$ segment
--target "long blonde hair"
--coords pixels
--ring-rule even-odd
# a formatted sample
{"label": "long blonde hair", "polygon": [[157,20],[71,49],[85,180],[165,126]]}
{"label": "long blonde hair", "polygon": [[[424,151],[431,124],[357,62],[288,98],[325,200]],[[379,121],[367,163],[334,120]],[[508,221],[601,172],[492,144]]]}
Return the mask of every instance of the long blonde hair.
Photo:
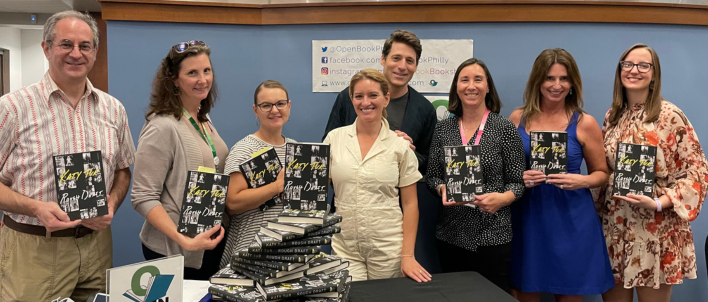
{"label": "long blonde hair", "polygon": [[[642,48],[647,50],[651,54],[653,67],[653,78],[649,86],[649,93],[644,107],[645,117],[643,122],[653,122],[658,119],[661,109],[661,69],[658,55],[652,48],[644,44],[639,43],[632,46],[623,53],[619,61],[623,61],[631,51]],[[628,102],[625,89],[621,81],[621,67],[618,61],[616,69],[613,98],[609,120],[610,125],[616,125],[621,116],[623,109],[627,106]]]}
{"label": "long blonde hair", "polygon": [[558,48],[544,50],[536,59],[532,68],[523,96],[524,105],[518,108],[522,110],[523,115],[528,122],[536,115],[541,112],[541,86],[544,82],[551,67],[555,64],[562,64],[566,69],[571,85],[570,93],[565,97],[565,105],[566,113],[571,116],[573,112],[584,113],[583,106],[582,81],[578,67],[574,59],[565,49]]}
{"label": "long blonde hair", "polygon": [[[374,69],[364,69],[359,72],[353,76],[350,82],[349,89],[349,96],[353,99],[354,88],[355,84],[364,79],[369,79],[378,83],[380,86],[383,96],[386,96],[389,92],[389,84],[386,78],[381,73]],[[386,108],[384,106],[382,113],[383,118],[387,118]]]}

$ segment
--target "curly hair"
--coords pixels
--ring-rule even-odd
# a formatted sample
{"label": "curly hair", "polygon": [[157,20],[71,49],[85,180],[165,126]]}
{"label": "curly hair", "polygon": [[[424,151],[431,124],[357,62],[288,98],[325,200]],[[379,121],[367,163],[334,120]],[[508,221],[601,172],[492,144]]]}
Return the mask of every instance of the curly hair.
{"label": "curly hair", "polygon": [[[190,45],[185,51],[180,53],[171,48],[167,55],[162,61],[153,80],[149,106],[145,116],[146,120],[154,114],[159,115],[173,115],[176,119],[180,119],[183,114],[183,105],[179,96],[178,89],[173,82],[178,78],[182,61],[187,58],[198,55],[203,53],[210,57],[211,49],[205,45]],[[216,81],[212,65],[212,75],[213,73],[212,85],[207,97],[200,102],[200,107],[197,118],[199,122],[204,122],[208,121],[208,114],[213,107],[217,97],[217,92]]]}

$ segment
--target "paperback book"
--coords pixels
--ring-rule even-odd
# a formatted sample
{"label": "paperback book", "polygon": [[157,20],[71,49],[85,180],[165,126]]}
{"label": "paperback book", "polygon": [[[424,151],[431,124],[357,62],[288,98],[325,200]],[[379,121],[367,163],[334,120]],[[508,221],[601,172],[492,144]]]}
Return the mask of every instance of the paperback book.
{"label": "paperback book", "polygon": [[101,151],[91,151],[89,152],[68,154],[53,156],[56,192],[59,205],[67,214],[71,220],[87,219],[108,214],[107,197],[104,175],[104,170]]}
{"label": "paperback book", "polygon": [[272,261],[292,262],[297,263],[304,263],[310,260],[315,255],[309,254],[289,254],[277,255],[263,254],[259,254],[249,253],[246,248],[245,250],[235,252],[233,255],[234,258],[240,258],[257,260]]}
{"label": "paperback book", "polygon": [[448,146],[444,147],[446,167],[445,174],[446,193],[448,202],[468,202],[476,200],[473,196],[484,193],[483,188],[484,183],[482,170],[480,162],[481,158],[481,147],[477,145],[466,145],[464,146]]}
{"label": "paperback book", "polygon": [[563,174],[567,173],[567,132],[563,131],[530,131],[530,169],[542,172],[546,175],[555,174]]}
{"label": "paperback book", "polygon": [[[279,249],[295,247],[307,247],[331,244],[331,236],[320,236],[318,237],[309,237],[290,241],[280,242],[274,242],[268,243],[268,247],[262,247],[258,241],[254,240],[248,249],[248,253],[260,253],[264,249],[268,250],[275,249]],[[308,254],[313,254],[320,253],[319,252],[307,253]],[[291,253],[294,254],[299,254],[297,253]]]}
{"label": "paperback book", "polygon": [[333,225],[338,223],[342,221],[342,217],[335,213],[330,213],[324,217],[323,222],[321,225],[309,223],[291,223],[281,222],[276,219],[268,220],[267,223],[268,223],[267,228],[281,230],[311,236],[313,232]]}
{"label": "paperback book", "polygon": [[324,216],[329,209],[327,201],[329,174],[329,162],[330,146],[326,144],[298,143],[288,143],[286,146],[285,180],[283,196],[286,203],[285,210],[294,210],[286,214],[289,216],[318,217],[320,225]]}
{"label": "paperback book", "polygon": [[255,286],[254,280],[247,277],[234,271],[229,267],[225,267],[219,271],[210,278],[210,283],[214,284],[229,285],[242,286],[251,287]]}
{"label": "paperback book", "polygon": [[641,195],[653,197],[653,190],[655,175],[656,154],[657,150],[655,146],[640,145],[625,143],[618,143],[617,147],[613,187],[613,195],[622,196],[629,194]]}
{"label": "paperback book", "polygon": [[222,218],[224,210],[229,181],[230,176],[226,175],[195,171],[189,171],[184,193],[178,228],[179,232],[193,238],[197,235],[209,230],[214,226],[222,223]]}
{"label": "paperback book", "polygon": [[[285,231],[277,229],[272,229],[265,227],[261,227],[260,232],[276,239],[282,242],[286,241],[290,241],[307,237],[313,237],[336,234],[341,232],[341,227],[337,225],[333,225],[311,232],[307,234],[301,234],[293,232]],[[265,247],[275,246],[280,242],[272,242],[262,246]]]}
{"label": "paperback book", "polygon": [[267,301],[299,297],[303,296],[327,292],[340,292],[348,276],[348,270],[344,270],[328,275],[323,274],[319,275],[307,275],[293,282],[286,282],[265,286],[258,284],[256,286]]}
{"label": "paperback book", "polygon": [[[276,181],[278,175],[282,167],[281,163],[274,148],[270,148],[263,152],[257,152],[253,154],[251,159],[246,161],[239,165],[242,174],[246,181],[248,188],[258,188],[269,184]],[[260,206],[260,210],[266,210],[274,206],[283,204],[283,202],[279,195],[275,195],[270,199]]]}
{"label": "paperback book", "polygon": [[266,301],[258,289],[254,287],[248,287],[232,285],[228,285],[212,284],[208,289],[209,293],[226,301],[245,302],[262,302]]}

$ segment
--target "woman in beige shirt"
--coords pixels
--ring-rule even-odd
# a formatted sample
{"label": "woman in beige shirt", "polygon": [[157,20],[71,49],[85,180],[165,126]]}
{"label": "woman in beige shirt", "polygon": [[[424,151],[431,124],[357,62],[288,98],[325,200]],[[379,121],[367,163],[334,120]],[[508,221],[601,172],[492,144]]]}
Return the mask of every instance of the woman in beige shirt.
{"label": "woman in beige shirt", "polygon": [[[390,99],[388,83],[382,74],[372,69],[366,69],[353,76],[349,88],[350,94],[357,116],[354,124],[335,129],[328,134],[323,143],[331,144],[331,175],[334,186],[336,211],[343,217],[341,233],[333,235],[332,252],[350,262],[349,271],[355,281],[390,278],[406,276],[420,282],[431,281],[431,275],[414,259],[414,250],[418,220],[418,212],[416,182],[423,177],[418,171],[417,159],[408,142],[389,130],[385,109]],[[403,208],[403,215],[399,206],[399,189]]]}

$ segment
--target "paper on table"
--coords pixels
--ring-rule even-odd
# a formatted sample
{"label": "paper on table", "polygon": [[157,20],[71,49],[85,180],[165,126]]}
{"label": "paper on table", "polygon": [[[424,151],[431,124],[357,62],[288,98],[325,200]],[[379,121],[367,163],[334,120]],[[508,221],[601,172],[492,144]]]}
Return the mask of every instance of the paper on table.
{"label": "paper on table", "polygon": [[210,285],[210,281],[190,280],[183,280],[183,296],[184,302],[198,302],[208,293],[208,289]]}

